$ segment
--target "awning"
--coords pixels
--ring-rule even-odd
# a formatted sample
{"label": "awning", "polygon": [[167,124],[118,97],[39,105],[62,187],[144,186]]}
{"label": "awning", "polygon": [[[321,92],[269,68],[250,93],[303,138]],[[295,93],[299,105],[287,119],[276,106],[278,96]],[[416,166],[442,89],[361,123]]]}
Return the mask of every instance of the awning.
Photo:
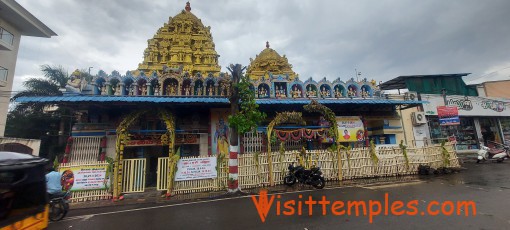
{"label": "awning", "polygon": [[425,75],[414,75],[400,76],[396,78],[390,80],[379,85],[379,88],[382,90],[406,89],[408,87],[406,84],[406,79],[412,78],[433,77],[461,77],[469,75],[471,73],[458,73],[456,74],[445,74]]}

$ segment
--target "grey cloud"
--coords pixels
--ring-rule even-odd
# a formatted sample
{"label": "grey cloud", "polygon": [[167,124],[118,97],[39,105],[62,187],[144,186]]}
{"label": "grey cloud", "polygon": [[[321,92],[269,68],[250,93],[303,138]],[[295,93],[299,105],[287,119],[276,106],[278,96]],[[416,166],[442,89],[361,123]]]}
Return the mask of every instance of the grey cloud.
{"label": "grey cloud", "polygon": [[[265,48],[265,42],[269,41],[273,49],[286,57],[303,80],[312,77],[317,80],[326,77],[331,80],[340,77],[345,80],[355,76],[354,69],[362,72],[362,77],[384,81],[400,75],[469,72],[474,73],[467,79],[474,79],[510,65],[510,39],[509,15],[510,2],[503,0],[482,1],[470,0],[440,1],[313,1],[309,0],[297,1],[288,0],[276,1],[235,1],[222,0],[218,1],[191,1],[192,12],[199,17],[206,26],[210,25],[223,70],[230,63],[249,64],[249,60]],[[44,64],[60,64],[69,69],[93,67],[93,73],[100,69],[110,72],[115,69],[122,73],[135,68],[142,59],[143,50],[158,28],[184,8],[185,1],[119,1],[66,1],[62,0],[46,1],[17,0],[26,8],[60,35],[50,39],[34,38],[22,39],[16,76],[39,75],[38,66]],[[505,78],[509,76],[507,72],[501,71],[491,75],[491,79]]]}

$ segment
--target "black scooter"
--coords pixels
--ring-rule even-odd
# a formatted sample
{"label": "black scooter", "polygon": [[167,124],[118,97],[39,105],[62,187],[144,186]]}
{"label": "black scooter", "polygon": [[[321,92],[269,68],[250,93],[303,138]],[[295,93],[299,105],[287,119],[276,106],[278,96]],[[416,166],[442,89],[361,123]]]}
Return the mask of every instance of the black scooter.
{"label": "black scooter", "polygon": [[291,186],[298,182],[304,184],[311,185],[318,189],[322,189],[325,185],[325,181],[323,177],[321,172],[320,167],[312,167],[310,170],[306,169],[302,166],[294,166],[294,164],[289,164],[288,170],[289,170],[288,174],[284,179],[284,184]]}

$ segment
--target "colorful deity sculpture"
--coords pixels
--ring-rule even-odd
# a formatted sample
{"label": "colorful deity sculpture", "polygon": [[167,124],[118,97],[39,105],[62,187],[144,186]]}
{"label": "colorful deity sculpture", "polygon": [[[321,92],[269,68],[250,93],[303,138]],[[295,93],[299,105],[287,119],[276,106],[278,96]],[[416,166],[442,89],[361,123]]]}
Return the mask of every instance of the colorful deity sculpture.
{"label": "colorful deity sculpture", "polygon": [[321,95],[324,97],[330,97],[330,93],[329,90],[327,90],[323,85],[321,88]]}
{"label": "colorful deity sculpture", "polygon": [[108,94],[107,91],[107,87],[104,83],[101,87],[101,95],[107,95]]}
{"label": "colorful deity sculpture", "polygon": [[166,94],[169,95],[173,95],[171,94],[172,88],[172,86],[171,85],[167,85],[166,88]]}
{"label": "colorful deity sculpture", "polygon": [[348,90],[348,95],[349,97],[353,97],[356,96],[356,92],[351,85],[350,87],[349,85]]}
{"label": "colorful deity sculpture", "polygon": [[317,96],[317,92],[313,89],[311,85],[308,85],[307,90],[307,96],[310,97],[315,97]]}
{"label": "colorful deity sculpture", "polygon": [[280,97],[285,98],[286,98],[286,91],[285,87],[282,86],[280,90]]}
{"label": "colorful deity sculpture", "polygon": [[197,94],[195,95],[202,96],[203,93],[202,88],[200,85],[197,87]]}
{"label": "colorful deity sculpture", "polygon": [[228,127],[225,123],[223,119],[221,117],[216,125],[216,131],[214,137],[214,141],[218,142],[216,147],[217,149],[217,154],[227,155],[229,152],[228,131]]}
{"label": "colorful deity sculpture", "polygon": [[186,97],[187,96],[191,95],[191,88],[189,85],[184,88],[185,92]]}
{"label": "colorful deity sculpture", "polygon": [[260,87],[259,90],[259,98],[264,98],[268,96],[267,93],[266,89],[264,87]]}
{"label": "colorful deity sculpture", "polygon": [[343,93],[342,90],[337,89],[339,88],[335,88],[335,98],[339,98],[343,97]]}
{"label": "colorful deity sculpture", "polygon": [[208,85],[207,90],[207,95],[209,96],[213,96],[213,86],[212,85]]}
{"label": "colorful deity sculpture", "polygon": [[361,91],[361,95],[364,99],[365,98],[369,97],[369,95],[368,91],[364,90],[366,89],[362,87]]}

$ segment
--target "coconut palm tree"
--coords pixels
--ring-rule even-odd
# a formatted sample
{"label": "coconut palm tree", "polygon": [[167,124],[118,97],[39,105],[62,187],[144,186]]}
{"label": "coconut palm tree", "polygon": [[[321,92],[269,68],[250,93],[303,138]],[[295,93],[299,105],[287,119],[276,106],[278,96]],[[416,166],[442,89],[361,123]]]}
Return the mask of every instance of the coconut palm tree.
{"label": "coconut palm tree", "polygon": [[[18,98],[22,97],[43,96],[61,96],[62,94],[61,89],[65,88],[66,84],[69,79],[69,76],[66,71],[60,66],[56,66],[42,65],[41,69],[44,78],[31,78],[23,83],[23,85],[26,89],[15,94],[11,99],[11,101],[15,101]],[[46,105],[39,103],[23,103],[15,106],[14,110],[21,112],[42,112]]]}

